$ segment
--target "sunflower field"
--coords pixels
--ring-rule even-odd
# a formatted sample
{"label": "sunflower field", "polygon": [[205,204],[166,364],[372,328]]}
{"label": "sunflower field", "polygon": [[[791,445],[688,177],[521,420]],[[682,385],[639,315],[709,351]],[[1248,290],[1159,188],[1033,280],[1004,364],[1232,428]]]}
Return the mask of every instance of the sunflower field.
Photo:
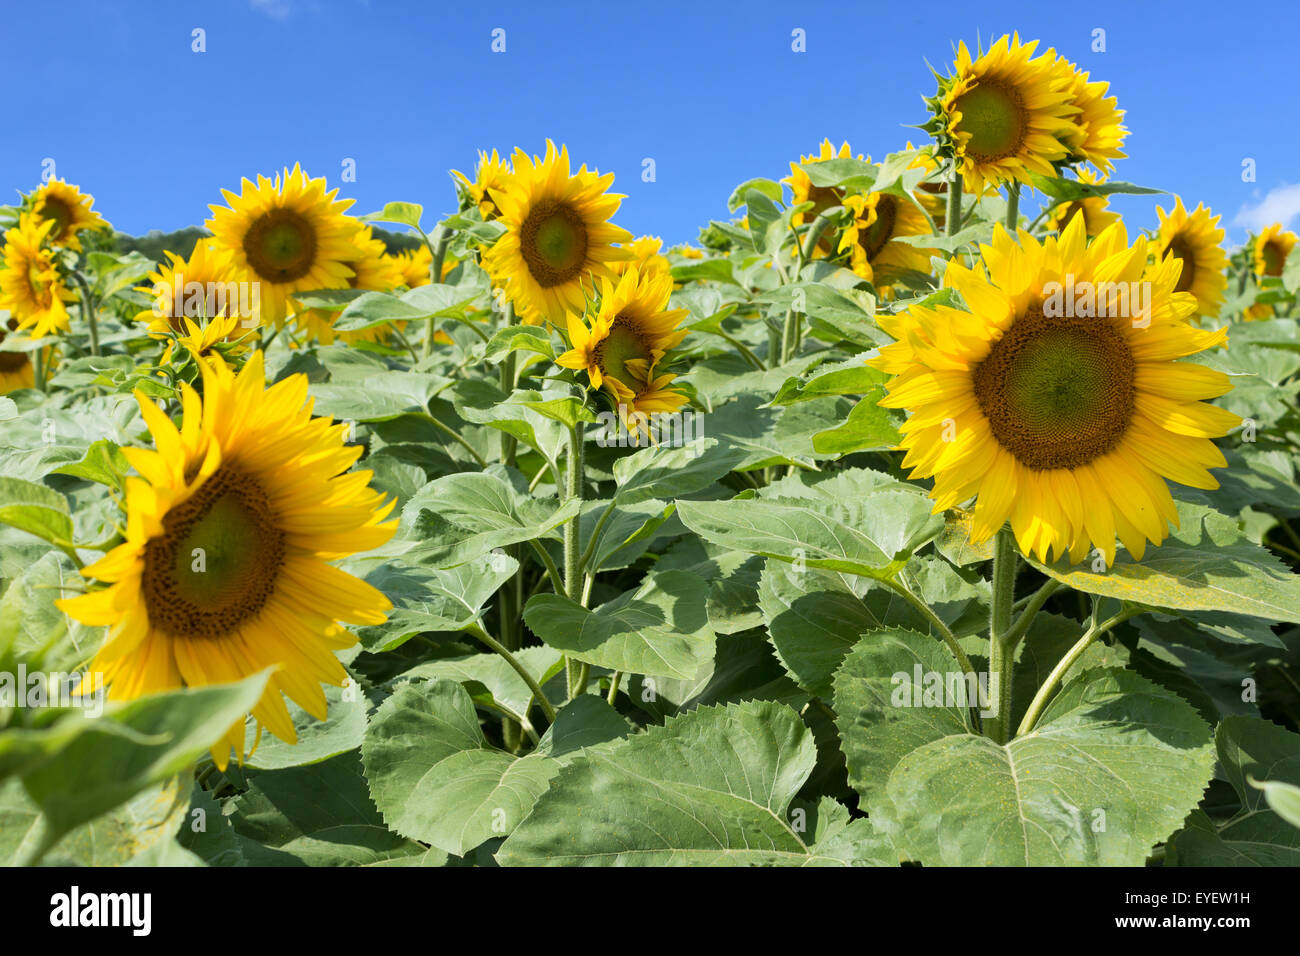
{"label": "sunflower field", "polygon": [[300,166],[213,188],[202,236],[158,259],[122,249],[88,191],[52,176],[0,211],[0,853],[6,865],[413,866],[664,865],[1181,866],[1300,865],[1300,253],[1280,224],[1232,250],[1210,208],[1169,195],[1148,232],[1108,208],[1113,194],[1160,192],[1114,178],[1128,130],[1109,85],[1038,42],[1009,36],[958,50],[927,96],[914,143],[823,144],[733,191],[729,218],[702,227],[697,244],[671,247],[620,228],[616,184],[556,143],[485,153],[451,179],[445,219],[400,200],[366,216]]}

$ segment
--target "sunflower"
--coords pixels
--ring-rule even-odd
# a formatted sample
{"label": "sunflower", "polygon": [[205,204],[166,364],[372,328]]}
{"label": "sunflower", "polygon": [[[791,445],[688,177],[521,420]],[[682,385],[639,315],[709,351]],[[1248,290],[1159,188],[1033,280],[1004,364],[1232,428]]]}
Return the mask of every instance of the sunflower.
{"label": "sunflower", "polygon": [[57,179],[51,179],[34,192],[31,198],[32,209],[40,219],[54,222],[47,240],[54,245],[80,251],[82,247],[77,234],[83,230],[108,228],[109,224],[97,213],[93,211],[94,198],[80,192],[78,187]]}
{"label": "sunflower", "polygon": [[[422,244],[411,250],[402,250],[390,257],[396,264],[402,276],[402,283],[411,289],[430,284],[433,256],[427,245]],[[443,282],[460,261],[450,255],[445,255],[442,266],[441,277]]]}
{"label": "sunflower", "polygon": [[643,275],[648,273],[665,274],[671,273],[671,264],[660,252],[662,241],[659,237],[642,236],[625,245],[625,249],[634,257],[626,261],[613,263],[612,268],[616,275],[622,275],[632,268],[637,268]]}
{"label": "sunflower", "polygon": [[247,351],[252,343],[246,339],[251,337],[247,329],[243,328],[241,318],[236,315],[220,315],[209,320],[197,322],[187,317],[182,317],[174,334],[174,341],[169,341],[161,360],[164,364],[170,361],[177,347],[195,359],[208,358],[217,353],[231,358]]}
{"label": "sunflower", "polygon": [[[296,373],[265,389],[263,358],[259,350],[237,376],[218,358],[201,362],[203,397],[182,385],[183,424],[179,430],[151,399],[135,393],[157,450],[123,449],[139,476],[126,479],[127,540],[82,573],[110,586],[56,603],[72,617],[89,625],[107,625],[110,632],[87,671],[102,674],[112,698],[127,699],[176,688],[237,681],[268,667],[276,667],[252,716],[278,737],[293,744],[297,737],[281,693],[318,719],[327,717],[321,681],[341,686],[348,676],[333,651],[353,645],[357,638],[337,623],[382,624],[391,605],[382,592],[326,562],[386,543],[397,523],[383,521],[394,504],[368,488],[369,471],[348,472],[362,448],[343,443],[347,426],[311,416],[307,377]],[[231,747],[243,754],[244,729],[242,720],[212,750],[217,766],[225,769]]]}
{"label": "sunflower", "polygon": [[[1081,71],[1067,59],[1058,56],[1053,64],[1057,77],[1064,79],[1064,88],[1068,91],[1072,105],[1079,109],[1071,128],[1066,134],[1065,141],[1069,151],[1069,162],[1089,162],[1106,175],[1113,173],[1112,160],[1126,158],[1120,147],[1128,131],[1122,124],[1124,111],[1117,109],[1117,98],[1106,96],[1109,84],[1101,81],[1089,81],[1089,73]],[[1049,58],[1055,55],[1055,51],[1048,51]]]}
{"label": "sunflower", "polygon": [[1201,204],[1190,215],[1185,209],[1180,197],[1176,197],[1175,209],[1169,213],[1157,206],[1160,225],[1156,239],[1155,255],[1159,258],[1174,258],[1182,262],[1182,271],[1175,291],[1194,293],[1199,315],[1216,317],[1223,303],[1227,280],[1224,272],[1228,258],[1220,246],[1226,233],[1217,226],[1220,216],[1211,217],[1210,210]]}
{"label": "sunflower", "polygon": [[670,373],[658,375],[652,365],[647,369],[644,377],[635,379],[629,385],[615,379],[607,379],[609,390],[623,425],[629,433],[638,434],[649,440],[655,432],[651,429],[651,416],[674,413],[686,404],[686,394],[668,387],[676,376]]}
{"label": "sunflower", "polygon": [[931,234],[931,226],[922,210],[904,198],[889,193],[874,192],[846,197],[843,205],[852,212],[853,222],[843,231],[837,252],[848,252],[850,267],[854,273],[884,290],[908,272],[930,273],[930,255],[937,254],[937,250],[921,248],[897,241],[899,237]]}
{"label": "sunflower", "polygon": [[324,178],[311,179],[297,166],[272,180],[259,174],[257,185],[244,178],[240,194],[222,190],[229,208],[210,205],[214,217],[206,223],[219,250],[229,255],[232,270],[240,280],[259,283],[260,322],[282,325],[288,312],[287,299],[296,292],[347,287],[352,271],[344,263],[355,254],[353,240],[360,223],[344,215],[352,200],[335,200],[337,189],[326,194]]}
{"label": "sunflower", "polygon": [[22,213],[18,225],[5,232],[4,267],[0,272],[0,307],[8,310],[17,322],[17,329],[27,331],[31,338],[38,339],[53,333],[68,330],[70,317],[65,304],[76,297],[65,287],[56,265],[55,251],[46,244],[56,224],[52,219],[40,219],[31,213]]}
{"label": "sunflower", "polygon": [[[1060,232],[1078,213],[1083,215],[1086,235],[1091,238],[1097,236],[1121,217],[1108,209],[1108,196],[1101,196],[1090,196],[1055,206],[1046,221],[1046,229],[1051,232]],[[1103,179],[1087,167],[1080,167],[1077,172],[1079,181],[1088,184],[1097,184]]]}
{"label": "sunflower", "polygon": [[[34,365],[28,352],[0,351],[0,394],[5,394],[19,389],[35,387]],[[0,343],[2,343],[8,332],[17,329],[17,320],[11,317],[4,324],[0,324]]]}
{"label": "sunflower", "polygon": [[475,179],[471,180],[459,171],[451,171],[462,185],[484,220],[491,220],[499,217],[500,210],[494,196],[495,192],[505,188],[512,173],[509,161],[500,158],[495,148],[490,155],[480,149]]}
{"label": "sunflower", "polygon": [[1066,159],[1069,151],[1062,141],[1078,135],[1074,118],[1080,110],[1072,102],[1065,78],[1054,71],[1052,54],[1033,55],[1038,41],[1021,44],[1017,36],[1003,36],[986,52],[973,59],[964,42],[960,43],[953,75],[940,81],[939,95],[927,101],[936,117],[924,126],[939,138],[942,154],[953,156],[962,172],[966,191],[983,193],[985,186],[1015,181],[1031,184],[1030,172],[1055,177],[1053,163]]}
{"label": "sunflower", "polygon": [[[790,186],[793,195],[791,205],[813,202],[810,210],[796,212],[791,215],[791,225],[796,229],[806,221],[812,222],[824,210],[843,204],[845,192],[837,187],[820,187],[813,184],[802,164],[826,161],[841,158],[852,158],[851,146],[845,140],[837,152],[828,138],[823,140],[818,154],[800,157],[799,163],[790,162],[791,175],[780,181]],[[814,258],[829,256],[833,250],[832,242],[824,234],[813,254]],[[860,153],[857,158],[864,159]]]}
{"label": "sunflower", "polygon": [[684,258],[694,260],[705,259],[705,252],[701,249],[692,246],[688,244],[684,244],[672,250],[676,252]]}
{"label": "sunflower", "polygon": [[165,252],[168,262],[148,274],[149,283],[137,289],[155,298],[152,307],[136,314],[135,320],[148,323],[148,333],[157,340],[188,331],[185,319],[206,320],[230,317],[238,321],[223,324],[232,340],[243,337],[253,323],[256,307],[245,284],[238,283],[230,267],[229,255],[218,250],[208,242],[199,240],[187,260],[170,251]]}
{"label": "sunflower", "polygon": [[603,279],[599,308],[589,328],[573,312],[567,317],[571,349],[555,359],[560,366],[586,372],[593,388],[617,390],[617,384],[634,391],[638,383],[648,381],[652,369],[668,350],[680,343],[687,333],[679,327],[687,309],[666,309],[672,290],[672,277],[654,271],[642,273],[633,265],[616,282]]}
{"label": "sunflower", "polygon": [[1275,223],[1265,229],[1255,240],[1253,260],[1255,273],[1260,276],[1278,277],[1282,275],[1287,259],[1299,239],[1295,233],[1282,231],[1282,223]]}
{"label": "sunflower", "polygon": [[[1087,246],[1083,219],[1076,216],[1059,236],[1039,242],[1021,230],[1018,243],[1000,226],[972,269],[950,261],[942,282],[960,294],[969,311],[941,305],[877,317],[880,326],[897,340],[869,363],[893,376],[881,406],[910,409],[901,444],[912,479],[932,478],[936,513],[975,498],[972,540],[986,541],[1009,519],[1022,551],[1047,561],[1066,553],[1077,562],[1094,546],[1112,563],[1117,535],[1134,558],[1142,558],[1148,540],[1160,544],[1178,517],[1165,480],[1205,489],[1218,487],[1207,469],[1226,465],[1212,439],[1240,422],[1237,415],[1204,402],[1232,389],[1225,373],[1175,360],[1226,342],[1226,329],[1203,330],[1186,321],[1197,309],[1193,295],[1176,291],[1178,266],[1166,259],[1147,266],[1147,239],[1141,238],[1130,248],[1123,223],[1115,223]],[[1070,284],[1083,297],[1065,307],[1062,288]]]}
{"label": "sunflower", "polygon": [[[388,291],[404,284],[402,265],[387,253],[383,241],[374,237],[370,226],[362,226],[352,239],[352,247],[343,264],[352,274],[341,287],[374,291]],[[405,328],[405,322],[378,325],[363,329],[336,333],[332,327],[338,313],[324,309],[306,309],[295,313],[295,323],[306,332],[308,337],[325,345],[332,344],[336,337],[349,345],[361,341],[379,342],[388,335],[390,327]]]}
{"label": "sunflower", "polygon": [[570,312],[583,311],[587,294],[592,291],[589,278],[612,278],[611,264],[628,258],[628,253],[613,244],[631,241],[631,234],[607,221],[618,210],[622,195],[606,193],[614,174],[601,175],[583,166],[572,176],[566,147],[558,151],[549,139],[545,158],[531,157],[517,149],[513,159],[514,175],[492,193],[507,231],[482,256],[483,265],[492,277],[493,288],[503,288],[525,324],[536,325],[557,321]]}

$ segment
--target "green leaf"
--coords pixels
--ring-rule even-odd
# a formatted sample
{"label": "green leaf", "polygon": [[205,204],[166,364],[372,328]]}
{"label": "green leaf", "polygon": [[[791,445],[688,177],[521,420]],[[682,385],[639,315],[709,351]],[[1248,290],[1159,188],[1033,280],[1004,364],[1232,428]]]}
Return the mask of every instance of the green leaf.
{"label": "green leaf", "polygon": [[492,838],[505,836],[523,819],[565,761],[554,758],[626,734],[630,726],[604,703],[590,696],[563,709],[536,752],[520,759],[489,745],[481,732],[472,699],[457,682],[442,680],[403,686],[383,704],[370,723],[362,752],[373,798],[393,831],[460,856]]}
{"label": "green leaf", "polygon": [[[1185,866],[1300,865],[1300,826],[1273,805],[1273,799],[1294,801],[1294,789],[1300,785],[1300,735],[1260,718],[1236,716],[1223,719],[1216,733],[1216,747],[1222,774],[1240,799],[1240,810],[1227,820],[1214,821],[1202,813],[1170,841],[1169,863]],[[1282,806],[1294,812],[1294,802]]]}
{"label": "green leaf", "polygon": [[823,366],[813,375],[806,380],[794,376],[786,380],[769,404],[780,406],[788,405],[830,395],[852,395],[863,396],[877,392],[883,393],[880,387],[889,376],[863,363],[864,355],[833,366]]}
{"label": "green leaf", "polygon": [[508,354],[515,351],[526,351],[538,353],[552,360],[555,356],[549,333],[545,329],[534,326],[515,325],[499,329],[493,334],[485,348],[484,359],[491,362],[498,361]]}
{"label": "green leaf", "polygon": [[[1183,699],[1129,671],[1104,667],[1084,672],[1052,699],[1035,730],[1004,745],[974,734],[951,734],[923,744],[898,760],[884,785],[884,795],[867,801],[870,816],[906,857],[929,866],[1071,865],[1142,866],[1154,845],[1168,836],[1196,805],[1211,777],[1213,763],[1209,727]],[[856,723],[842,725],[856,738],[872,732]],[[845,747],[859,752],[864,742],[850,738]],[[857,715],[842,712],[841,722],[854,721]]]}
{"label": "green leaf", "polygon": [[[515,669],[502,657],[494,652],[426,661],[402,673],[397,680],[409,680],[418,678],[443,679],[460,682],[478,705],[490,707],[494,705],[507,708],[515,714],[525,714],[532,698],[532,691]],[[547,687],[545,678],[562,660],[560,653],[546,646],[533,646],[511,652],[515,658],[552,698],[551,688]],[[552,699],[562,701],[567,695],[565,690],[559,690]]]}
{"label": "green leaf", "polygon": [[385,593],[395,606],[384,624],[358,628],[358,635],[368,651],[376,653],[395,649],[417,634],[466,630],[480,622],[483,605],[519,569],[518,561],[502,552],[495,552],[449,569],[433,569],[388,559],[364,577],[367,582]]}
{"label": "green leaf", "polygon": [[613,475],[619,486],[614,498],[615,503],[629,505],[652,499],[670,499],[702,491],[726,475],[746,457],[744,449],[729,448],[712,438],[700,438],[678,446],[651,446],[616,459],[613,466]]}
{"label": "green leaf", "polygon": [[369,797],[358,754],[351,752],[317,764],[255,774],[247,791],[230,800],[229,820],[236,836],[240,855],[251,866],[369,866],[404,861],[440,865],[446,861],[440,854],[431,862],[424,847],[390,831]]}
{"label": "green leaf", "polygon": [[54,469],[52,473],[69,475],[105,485],[121,493],[124,487],[124,476],[131,470],[131,466],[117,444],[107,440],[99,440],[90,445],[81,461]]}
{"label": "green leaf", "polygon": [[1178,502],[1180,527],[1162,546],[1150,548],[1140,562],[1125,553],[1117,554],[1115,564],[1102,573],[1094,572],[1087,563],[1073,568],[1065,560],[1047,566],[1030,557],[1025,560],[1074,589],[1136,603],[1185,611],[1226,611],[1279,621],[1300,622],[1300,576],[1290,572],[1276,556],[1244,539],[1236,521],[1205,507]]}
{"label": "green leaf", "polygon": [[290,744],[269,733],[263,732],[259,743],[256,726],[250,723],[246,728],[244,767],[265,770],[276,770],[322,762],[357,748],[361,743],[365,729],[367,700],[354,679],[345,687],[325,686],[324,691],[328,709],[326,721],[319,720],[304,711],[291,701],[286,701],[297,735],[297,743]]}
{"label": "green leaf", "polygon": [[696,281],[715,281],[740,287],[740,283],[735,277],[732,264],[728,259],[714,258],[684,263],[672,267],[671,274],[674,282],[685,283]]}
{"label": "green leaf", "polygon": [[[837,817],[826,809],[827,822],[809,827],[805,814],[792,813],[793,798],[813,769],[817,755],[811,734],[791,709],[771,702],[750,702],[726,707],[703,707],[613,746],[589,752],[560,773],[496,854],[501,865],[844,865],[847,861],[882,863],[867,820],[846,824],[847,813]],[[826,848],[812,841],[816,835],[826,840]]]}
{"label": "green leaf", "polygon": [[750,233],[755,250],[763,254],[773,254],[778,250],[785,235],[786,230],[781,211],[771,199],[758,189],[750,189],[744,194]]}
{"label": "green leaf", "polygon": [[617,671],[689,679],[713,658],[715,637],[707,618],[708,583],[686,572],[669,570],[648,576],[637,590],[629,591],[591,611],[562,595],[538,594],[529,600],[524,610],[524,622],[549,646],[579,660]]}
{"label": "green leaf", "polygon": [[756,190],[774,202],[781,202],[783,195],[782,184],[766,178],[753,178],[739,185],[734,189],[728,200],[728,208],[729,212],[735,212],[746,203],[746,195],[751,189]]}
{"label": "green leaf", "polygon": [[835,187],[851,191],[868,191],[874,184],[879,170],[876,164],[853,158],[844,157],[827,160],[815,160],[799,164],[814,186],[826,188]]}
{"label": "green leaf", "polygon": [[363,222],[380,221],[400,224],[409,226],[419,230],[423,209],[422,205],[415,203],[395,201],[386,203],[380,211],[374,212],[361,217]]}
{"label": "green leaf", "polygon": [[854,405],[847,419],[842,425],[816,433],[813,438],[813,450],[820,455],[839,456],[865,451],[880,451],[893,449],[900,443],[901,437],[888,410],[879,406],[876,401],[885,395],[883,387],[877,386]]}
{"label": "green leaf", "polygon": [[69,547],[73,540],[73,529],[66,498],[49,487],[17,478],[0,477],[0,522],[22,530],[60,547]]}
{"label": "green leaf", "polygon": [[[225,735],[232,725],[242,720],[260,698],[270,672],[266,670],[238,683],[214,685],[151,695],[107,708],[102,719],[116,721],[135,734],[80,734],[60,750],[54,758],[24,775],[24,786],[41,809],[44,828],[38,851],[49,848],[65,833],[184,770]],[[140,743],[140,735],[156,739]]]}

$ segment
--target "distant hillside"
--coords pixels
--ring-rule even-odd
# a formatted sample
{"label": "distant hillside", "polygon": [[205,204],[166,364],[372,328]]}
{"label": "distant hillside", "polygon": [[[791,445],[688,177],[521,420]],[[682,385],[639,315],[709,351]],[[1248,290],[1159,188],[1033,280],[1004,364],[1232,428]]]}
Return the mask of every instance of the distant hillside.
{"label": "distant hillside", "polygon": [[[151,230],[143,236],[136,237],[125,233],[114,232],[114,241],[117,251],[122,254],[136,251],[156,262],[161,263],[165,261],[164,251],[169,251],[185,258],[189,257],[195,245],[200,238],[211,234],[199,226],[190,226],[183,229],[165,233],[159,230]],[[418,247],[423,242],[418,236],[392,232],[372,226],[373,235],[385,242],[388,252],[393,253]]]}

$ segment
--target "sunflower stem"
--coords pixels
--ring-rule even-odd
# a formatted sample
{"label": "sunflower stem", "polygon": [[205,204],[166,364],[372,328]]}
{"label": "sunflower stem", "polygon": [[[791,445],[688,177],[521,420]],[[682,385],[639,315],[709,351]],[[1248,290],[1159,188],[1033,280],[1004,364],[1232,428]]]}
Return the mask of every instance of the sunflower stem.
{"label": "sunflower stem", "polygon": [[45,379],[45,373],[44,348],[39,348],[33,351],[33,363],[34,383],[36,388],[43,393],[47,391]]}
{"label": "sunflower stem", "polygon": [[949,183],[945,221],[945,232],[948,237],[956,235],[960,228],[963,180],[959,169],[954,165]]}
{"label": "sunflower stem", "polygon": [[414,417],[433,425],[448,435],[465,449],[466,449],[480,467],[486,468],[488,464],[485,458],[475,449],[454,429],[432,415],[427,413],[412,413]]}
{"label": "sunflower stem", "polygon": [[[511,349],[500,363],[500,387],[507,397],[514,391],[517,373],[517,353]],[[502,431],[501,436],[501,460],[508,467],[514,467],[517,448],[517,440],[514,436]],[[507,302],[502,320],[507,327],[513,324],[513,305]]]}
{"label": "sunflower stem", "polygon": [[[578,420],[569,429],[569,442],[565,502],[577,500],[579,504],[578,512],[564,526],[564,581],[566,597],[575,602],[581,602],[582,582],[582,560],[580,546],[581,503],[583,498],[583,449],[584,423]],[[575,659],[566,657],[566,674],[569,699],[573,699],[580,691],[582,684],[582,664]]]}
{"label": "sunflower stem", "polygon": [[82,313],[87,322],[90,340],[90,352],[92,356],[98,357],[100,353],[96,308],[91,290],[79,271],[72,271],[72,275],[79,288]]}
{"label": "sunflower stem", "polygon": [[1007,185],[1007,203],[1005,225],[1008,232],[1013,235],[1017,232],[1019,214],[1018,209],[1020,188],[1019,183],[1012,182]]}
{"label": "sunflower stem", "polygon": [[992,690],[997,696],[996,712],[984,723],[985,733],[997,743],[1006,743],[1011,716],[1015,642],[1010,639],[1012,606],[1014,602],[1014,587],[1017,568],[1017,555],[1013,538],[1009,530],[1004,526],[997,534],[994,545],[990,623],[990,681],[994,683]]}
{"label": "sunflower stem", "polygon": [[524,681],[549,721],[554,722],[556,715],[554,708],[549,701],[536,680],[509,650],[493,638],[477,625],[472,625],[466,630],[473,636],[505,659],[508,663]]}
{"label": "sunflower stem", "polygon": [[[427,234],[423,234],[432,256],[432,261],[430,269],[430,280],[432,284],[441,284],[442,276],[442,266],[451,237],[451,232],[440,223],[434,230],[437,237],[436,245]],[[436,320],[433,316],[426,320],[426,333],[423,345],[423,358],[429,358],[432,353],[434,337],[436,333]]]}

